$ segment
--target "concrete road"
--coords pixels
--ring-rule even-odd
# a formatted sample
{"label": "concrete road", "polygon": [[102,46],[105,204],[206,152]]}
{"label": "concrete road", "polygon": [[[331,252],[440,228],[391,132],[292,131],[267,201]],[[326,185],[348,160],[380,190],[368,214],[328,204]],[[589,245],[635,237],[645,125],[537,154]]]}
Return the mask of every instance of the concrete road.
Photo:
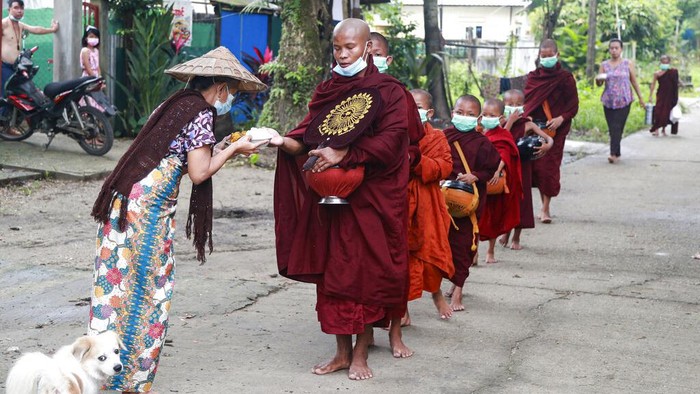
{"label": "concrete road", "polygon": [[[429,296],[410,303],[413,325],[403,330],[406,343],[416,352],[412,358],[397,360],[391,356],[385,331],[375,330],[376,344],[369,356],[376,378],[362,382],[349,381],[344,371],[323,377],[310,374],[310,366],[333,355],[334,338],[321,333],[314,310],[314,287],[285,280],[276,275],[271,200],[272,171],[230,165],[215,179],[215,252],[204,266],[195,264],[191,246],[178,228],[178,267],[169,338],[154,387],[159,393],[305,393],[328,392],[402,393],[690,393],[700,391],[700,261],[690,257],[700,250],[700,129],[700,109],[696,109],[682,121],[680,136],[653,138],[643,131],[623,140],[621,164],[608,165],[606,149],[564,166],[562,194],[552,202],[553,223],[523,233],[524,250],[496,249],[497,264],[476,266],[466,284],[465,312],[456,313],[450,322],[439,321]],[[101,182],[46,181],[28,186],[0,189],[0,376],[4,377],[19,352],[38,350],[50,352],[84,333],[88,314],[86,301],[91,283],[95,225],[87,215]],[[189,184],[183,180],[179,223],[183,223]]]}

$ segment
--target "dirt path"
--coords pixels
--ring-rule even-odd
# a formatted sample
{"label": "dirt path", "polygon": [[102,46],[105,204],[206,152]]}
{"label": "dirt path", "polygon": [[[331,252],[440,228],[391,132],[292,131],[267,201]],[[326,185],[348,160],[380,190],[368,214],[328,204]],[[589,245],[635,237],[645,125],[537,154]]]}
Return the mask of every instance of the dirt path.
{"label": "dirt path", "polygon": [[[405,342],[417,352],[407,360],[392,359],[385,331],[375,330],[376,344],[369,355],[376,377],[366,382],[351,382],[343,372],[321,377],[310,374],[310,366],[332,355],[335,339],[320,332],[314,309],[315,288],[280,278],[276,271],[272,211],[272,171],[228,166],[215,179],[215,251],[204,266],[198,266],[182,230],[189,191],[189,181],[183,179],[176,237],[177,270],[170,331],[154,387],[159,393],[306,393],[360,391],[364,393],[551,392],[561,393],[694,392],[700,385],[697,323],[700,317],[700,262],[689,257],[698,251],[698,215],[700,131],[690,126],[700,120],[694,113],[678,137],[653,139],[642,132],[623,140],[623,163],[609,166],[602,151],[564,166],[562,195],[553,202],[554,225],[540,226],[523,234],[524,251],[497,249],[498,264],[478,266],[469,278],[464,302],[468,309],[447,322],[439,320],[428,296],[411,303],[413,325],[404,331]],[[86,332],[96,225],[88,215],[101,182],[38,181],[20,187],[0,188],[0,381],[22,351],[52,351]]]}

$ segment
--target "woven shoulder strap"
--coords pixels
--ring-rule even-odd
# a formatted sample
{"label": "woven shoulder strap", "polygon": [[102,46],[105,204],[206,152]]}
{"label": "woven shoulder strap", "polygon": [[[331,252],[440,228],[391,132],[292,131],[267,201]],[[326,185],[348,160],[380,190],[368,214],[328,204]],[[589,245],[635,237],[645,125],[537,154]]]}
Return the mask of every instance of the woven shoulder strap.
{"label": "woven shoulder strap", "polygon": [[460,157],[466,171],[466,172],[470,174],[471,172],[470,168],[459,144],[457,141],[454,141],[454,145]]}

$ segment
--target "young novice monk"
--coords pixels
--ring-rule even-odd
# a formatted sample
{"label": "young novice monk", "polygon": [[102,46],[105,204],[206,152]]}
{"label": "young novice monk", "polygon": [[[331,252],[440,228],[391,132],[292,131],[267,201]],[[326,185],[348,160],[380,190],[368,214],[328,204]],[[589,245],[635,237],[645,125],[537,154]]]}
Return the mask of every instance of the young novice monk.
{"label": "young novice monk", "polygon": [[[419,142],[421,158],[418,164],[413,168],[409,182],[409,301],[420,298],[423,291],[430,292],[441,319],[449,319],[453,314],[440,289],[442,279],[453,277],[454,269],[448,236],[451,221],[438,183],[449,176],[452,171],[453,165],[450,147],[444,134],[439,130],[433,128],[428,121],[433,117],[432,96],[427,91],[414,88],[411,92],[416,103],[425,129],[425,135]],[[404,325],[410,325],[410,318],[407,313]]]}
{"label": "young novice monk", "polygon": [[[477,221],[480,216],[486,201],[486,182],[492,178],[498,167],[500,160],[500,156],[498,152],[485,136],[475,130],[481,113],[481,104],[477,98],[471,95],[464,95],[457,99],[452,112],[452,127],[445,129],[444,133],[450,145],[453,164],[453,169],[448,179],[462,181],[476,186],[480,197],[479,205],[476,212]],[[450,306],[454,312],[464,310],[462,302],[462,289],[469,274],[469,268],[474,260],[476,249],[476,236],[470,217],[454,218],[454,225],[450,227],[449,238],[455,272],[454,276],[450,279],[453,284],[452,289],[446,294],[452,298]],[[466,171],[458,152],[454,145],[455,141],[460,146],[471,172]]]}
{"label": "young novice monk", "polygon": [[497,99],[489,99],[485,101],[480,120],[485,135],[498,151],[501,158],[498,169],[488,183],[493,185],[499,182],[500,178],[505,177],[505,185],[506,191],[500,194],[493,194],[488,196],[485,207],[479,222],[479,231],[481,240],[488,240],[489,244],[485,263],[496,263],[495,254],[495,245],[497,237],[510,231],[520,223],[520,202],[522,198],[522,191],[520,158],[517,147],[510,132],[499,125],[503,116],[504,105],[502,101]]}
{"label": "young novice monk", "polygon": [[[505,107],[504,115],[507,119],[505,123],[504,128],[510,131],[515,142],[524,136],[536,134],[546,141],[541,147],[537,148],[537,156],[541,157],[553,146],[553,139],[541,130],[531,119],[522,117],[524,100],[524,95],[522,91],[515,89],[505,91],[504,98]],[[515,228],[512,242],[511,249],[516,250],[522,249],[520,242],[522,229],[534,228],[535,226],[532,197],[532,161],[521,161],[521,179],[522,183],[523,197],[520,201],[520,218],[519,225]],[[509,237],[510,233],[506,233],[499,239],[499,243],[504,246],[508,245]]]}
{"label": "young novice monk", "polygon": [[370,39],[372,43],[372,48],[370,51],[370,53],[373,57],[374,64],[378,69],[380,73],[386,73],[394,58],[389,54],[389,45],[387,39],[381,34],[377,32],[370,32]]}
{"label": "young novice monk", "polygon": [[649,96],[649,102],[652,102],[652,98],[655,86],[658,80],[658,89],[656,95],[656,101],[654,109],[653,124],[650,131],[654,136],[658,136],[658,129],[661,128],[662,134],[666,135],[665,129],[668,124],[671,124],[671,134],[678,134],[678,122],[671,122],[670,115],[672,108],[676,106],[678,102],[679,82],[679,78],[677,69],[671,67],[670,63],[671,59],[668,55],[662,55],[660,59],[660,69],[654,73]]}

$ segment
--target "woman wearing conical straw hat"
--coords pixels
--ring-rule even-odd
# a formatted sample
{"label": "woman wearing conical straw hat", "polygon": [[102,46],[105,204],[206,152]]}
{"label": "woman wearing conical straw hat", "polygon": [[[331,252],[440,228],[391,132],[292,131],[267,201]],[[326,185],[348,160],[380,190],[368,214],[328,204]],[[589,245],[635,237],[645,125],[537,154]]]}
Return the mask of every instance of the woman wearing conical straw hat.
{"label": "woman wearing conical straw hat", "polygon": [[198,261],[205,262],[205,245],[212,251],[211,231],[212,225],[212,177],[233,155],[254,153],[264,141],[253,144],[248,137],[244,137],[212,155],[215,117],[229,112],[234,93],[238,91],[259,91],[268,88],[244,68],[226,48],[220,47],[202,56],[176,66],[165,72],[188,85],[167,99],[156,109],[103,185],[92,210],[92,215],[99,224],[89,327],[90,335],[113,329],[125,344],[120,356],[125,370],[109,380],[105,388],[125,392],[150,392],[168,326],[168,314],[173,288],[174,271],[173,242],[175,226],[174,220],[180,181],[183,174],[188,174],[193,184],[186,228],[187,238],[192,235]]}

